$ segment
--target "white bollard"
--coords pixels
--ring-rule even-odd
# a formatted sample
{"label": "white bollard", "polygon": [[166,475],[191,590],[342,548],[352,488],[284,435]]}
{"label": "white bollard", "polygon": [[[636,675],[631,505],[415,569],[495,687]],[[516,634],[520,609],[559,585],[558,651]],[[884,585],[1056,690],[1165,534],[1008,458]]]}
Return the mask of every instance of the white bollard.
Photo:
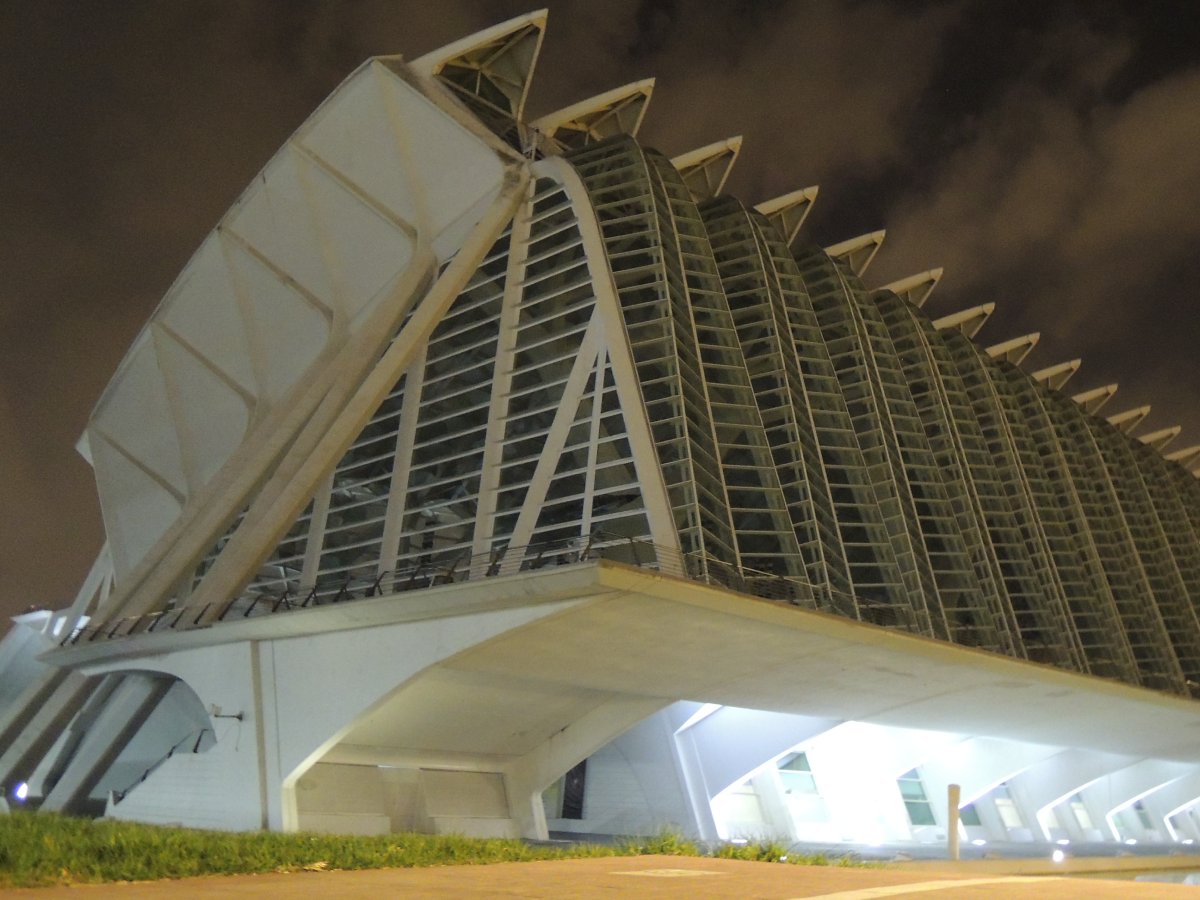
{"label": "white bollard", "polygon": [[950,784],[947,789],[948,799],[947,832],[947,850],[949,859],[955,861],[960,860],[959,841],[959,805],[961,797],[961,787],[957,784]]}

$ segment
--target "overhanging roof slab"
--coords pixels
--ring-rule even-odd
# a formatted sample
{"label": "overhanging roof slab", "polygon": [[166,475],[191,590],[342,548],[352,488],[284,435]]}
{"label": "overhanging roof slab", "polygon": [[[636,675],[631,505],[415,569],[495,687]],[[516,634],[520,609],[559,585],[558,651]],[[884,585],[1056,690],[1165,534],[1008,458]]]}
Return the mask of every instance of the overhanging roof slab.
{"label": "overhanging roof slab", "polygon": [[[396,640],[395,630],[371,627],[389,620],[470,615],[472,611],[578,599],[530,623],[490,638],[446,660],[397,688],[394,715],[385,706],[371,713],[392,720],[371,741],[420,722],[421,696],[443,709],[441,697],[454,695],[457,715],[467,722],[496,708],[495,692],[505,696],[503,722],[479,731],[476,752],[508,755],[525,749],[504,737],[526,727],[541,735],[600,703],[615,700],[689,700],[906,727],[944,730],[1106,752],[1200,763],[1200,702],[894,631],[603,560],[423,590],[419,612],[411,595],[364,600],[324,609],[298,611],[188,632],[144,635],[55,652],[56,661],[122,648],[122,667],[137,666],[136,655],[162,652],[163,641],[218,642],[248,639],[251,628],[259,640],[338,630],[361,629],[362,640]],[[445,743],[456,752],[470,752],[469,734],[443,735],[431,725],[423,744]],[[551,716],[539,698],[561,696],[561,709]],[[461,686],[491,685],[480,695]],[[409,746],[423,728],[406,732]],[[366,733],[352,743],[368,743]]]}

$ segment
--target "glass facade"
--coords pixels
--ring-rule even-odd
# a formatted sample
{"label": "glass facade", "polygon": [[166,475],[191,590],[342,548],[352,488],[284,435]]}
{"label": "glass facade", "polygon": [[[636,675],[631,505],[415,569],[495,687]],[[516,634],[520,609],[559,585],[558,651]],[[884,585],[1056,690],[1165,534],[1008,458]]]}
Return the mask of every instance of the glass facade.
{"label": "glass facade", "polygon": [[[773,219],[728,196],[710,196],[714,182],[694,160],[684,171],[628,134],[573,133],[570,141],[526,141],[520,100],[468,68],[449,66],[440,76],[503,140],[525,149],[530,182],[520,205],[409,361],[367,423],[328,468],[306,504],[216,620],[389,594],[603,557],[1008,656],[1187,696],[1200,686],[1200,484],[1182,467],[1004,358],[994,358],[955,326],[934,321],[906,295],[867,289],[849,255],[789,244],[784,215]],[[250,495],[232,524],[153,614],[179,629],[215,619],[212,613],[168,615],[201,590],[228,542],[238,543],[256,499]],[[99,624],[110,637],[143,627]]]}

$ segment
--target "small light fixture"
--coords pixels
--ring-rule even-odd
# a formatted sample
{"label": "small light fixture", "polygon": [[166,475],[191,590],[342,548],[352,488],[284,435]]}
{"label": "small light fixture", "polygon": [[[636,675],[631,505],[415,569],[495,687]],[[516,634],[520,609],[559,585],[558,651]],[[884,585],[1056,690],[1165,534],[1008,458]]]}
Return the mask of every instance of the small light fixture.
{"label": "small light fixture", "polygon": [[1063,862],[1065,858],[1065,854],[1063,850],[1059,849],[1055,849],[1052,854],[1051,858],[1053,862],[1058,863]]}
{"label": "small light fixture", "polygon": [[1068,846],[1071,840],[1063,838],[1064,839],[1059,839],[1055,842],[1060,846]]}
{"label": "small light fixture", "polygon": [[25,802],[28,796],[29,788],[28,783],[23,781],[17,784],[13,792],[13,795],[16,800],[20,802]]}
{"label": "small light fixture", "polygon": [[740,846],[745,845],[748,843],[748,840],[743,838],[732,838],[729,843]]}
{"label": "small light fixture", "polygon": [[1123,841],[1127,845],[1135,845],[1139,842],[1134,838],[1130,838]]}
{"label": "small light fixture", "polygon": [[984,839],[980,838],[976,838],[971,841],[973,845],[978,847],[985,846],[988,842]]}
{"label": "small light fixture", "polygon": [[1185,845],[1190,845],[1194,844],[1194,840],[1190,838],[1182,839],[1181,843]]}

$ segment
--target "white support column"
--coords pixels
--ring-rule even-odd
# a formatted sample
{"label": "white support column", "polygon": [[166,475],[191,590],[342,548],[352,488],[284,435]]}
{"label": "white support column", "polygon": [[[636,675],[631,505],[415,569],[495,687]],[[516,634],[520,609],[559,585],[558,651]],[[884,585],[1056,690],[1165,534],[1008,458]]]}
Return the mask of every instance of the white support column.
{"label": "white support column", "polygon": [[662,699],[654,698],[616,697],[605,702],[554,735],[548,740],[505,767],[504,776],[510,812],[524,837],[545,840],[548,833],[542,798],[543,791],[570,769],[618,736],[666,705]]}
{"label": "white support column", "polygon": [[[1161,823],[1166,838],[1177,841],[1200,839],[1200,832],[1191,816],[1181,814],[1200,803],[1200,770],[1193,774],[1182,777],[1144,798],[1143,803],[1148,812],[1157,823]],[[1177,816],[1182,827],[1178,828],[1167,820]]]}
{"label": "white support column", "polygon": [[64,673],[59,670],[50,670],[31,684],[0,723],[0,746],[6,747],[0,757],[0,786],[10,790],[30,775],[53,746],[61,733],[87,700],[99,681],[72,671]]}
{"label": "white support column", "polygon": [[86,732],[61,776],[45,798],[41,808],[48,811],[70,812],[87,799],[88,794],[172,685],[172,679],[133,673],[123,677]]}
{"label": "white support column", "polygon": [[[1041,765],[1043,761],[1056,755],[1059,748],[991,738],[963,738],[921,762],[921,774],[926,793],[931,799],[945,797],[951,784],[960,785],[960,808],[984,796],[1004,781],[1009,784],[1011,797],[1031,837],[1039,839],[1037,819],[1038,805],[1028,797],[1021,781],[1022,774]],[[1013,839],[1006,829],[997,832],[998,820],[993,820],[987,831],[986,838],[998,840]],[[971,838],[982,837],[979,833],[968,833]]]}
{"label": "white support column", "polygon": [[645,506],[653,543],[658,547],[680,554],[679,539],[658,460],[652,432],[641,394],[637,372],[621,314],[620,300],[609,264],[601,229],[581,179],[572,167],[558,156],[539,162],[559,179],[574,205],[596,302],[595,318],[600,322],[602,343],[607,349]]}
{"label": "white support column", "polygon": [[588,378],[595,366],[599,347],[598,328],[594,316],[583,335],[578,353],[563,389],[559,405],[546,436],[507,550],[501,566],[501,574],[508,574],[516,570],[529,543],[568,436],[575,420]]}
{"label": "white support column", "polygon": [[376,575],[382,576],[394,568],[398,555],[405,514],[413,450],[422,397],[428,346],[422,346],[406,373],[402,407],[398,423],[398,430],[379,558]]}
{"label": "white support column", "polygon": [[[1076,841],[1090,841],[1107,839],[1103,834],[1088,833],[1080,823],[1069,804],[1070,799],[1098,779],[1133,762],[1127,757],[1072,749],[1053,752],[1024,770],[1011,776],[1009,782],[1027,801],[1034,813],[1034,821],[1029,824],[1038,829],[1040,839],[1053,840],[1064,838]],[[1041,823],[1045,811],[1052,809],[1065,834],[1046,833]],[[1103,829],[1102,820],[1088,810],[1094,828]]]}
{"label": "white support column", "polygon": [[1079,793],[1089,805],[1103,811],[1102,819],[1096,822],[1097,827],[1104,828],[1115,840],[1167,840],[1167,834],[1145,828],[1131,809],[1134,803],[1178,779],[1193,774],[1193,765],[1155,760],[1144,760],[1114,771],[1093,782]]}
{"label": "white support column", "polygon": [[310,520],[300,580],[300,586],[315,586],[318,574],[332,492],[334,475],[332,469],[327,476],[321,480],[314,494],[312,515]]}

